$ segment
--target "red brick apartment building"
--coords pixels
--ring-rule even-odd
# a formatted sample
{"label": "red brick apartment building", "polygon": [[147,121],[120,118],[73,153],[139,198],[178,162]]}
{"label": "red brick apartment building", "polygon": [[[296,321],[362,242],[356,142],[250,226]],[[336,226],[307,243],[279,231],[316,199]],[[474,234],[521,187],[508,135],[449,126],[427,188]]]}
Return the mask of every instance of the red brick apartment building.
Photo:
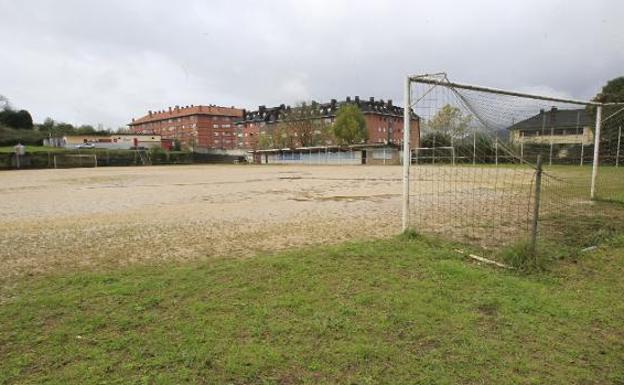
{"label": "red brick apartment building", "polygon": [[244,110],[232,107],[223,107],[214,105],[202,106],[191,105],[170,107],[166,110],[156,111],[148,111],[147,115],[137,119],[133,119],[129,126],[131,133],[136,134],[151,134],[160,135],[163,139],[178,140],[183,148],[192,149],[235,149],[238,145],[235,130],[235,122],[242,119]]}
{"label": "red brick apartment building", "polygon": [[[368,131],[368,144],[381,144],[402,145],[403,139],[403,108],[393,105],[392,100],[376,100],[372,97],[364,101],[357,96],[353,100],[349,97],[342,101],[337,101],[333,99],[328,103],[317,104],[318,114],[314,119],[322,119],[325,124],[332,124],[335,120],[337,111],[342,104],[350,103],[358,105],[365,118]],[[261,134],[269,134],[272,124],[279,123],[283,113],[290,111],[291,107],[282,105],[276,107],[268,108],[261,106],[256,111],[245,111],[243,116],[236,126],[238,141],[238,148],[258,150],[258,140]],[[412,112],[411,131],[411,141],[413,149],[419,146],[420,134],[419,117]],[[333,143],[323,143],[320,145],[329,145]]]}

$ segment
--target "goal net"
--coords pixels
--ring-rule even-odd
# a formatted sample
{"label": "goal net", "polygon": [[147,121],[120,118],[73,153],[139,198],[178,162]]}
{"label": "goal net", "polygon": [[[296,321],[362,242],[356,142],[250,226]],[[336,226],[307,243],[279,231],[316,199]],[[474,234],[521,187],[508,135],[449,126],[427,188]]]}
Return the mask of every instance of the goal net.
{"label": "goal net", "polygon": [[53,164],[54,168],[69,168],[92,167],[97,167],[97,154],[55,154],[53,158]]}
{"label": "goal net", "polygon": [[[409,104],[418,118],[420,137],[411,139],[411,166],[409,170],[409,194],[403,198],[410,202],[404,221],[418,232],[438,234],[447,238],[494,248],[539,237],[556,242],[567,235],[562,233],[560,223],[571,220],[582,220],[596,210],[595,199],[624,199],[624,169],[620,169],[623,143],[621,129],[624,116],[621,106],[609,106],[546,95],[534,95],[452,83],[445,74],[409,77]],[[601,167],[593,167],[597,120],[601,122],[602,133],[597,154]],[[592,173],[595,182],[592,188]]]}

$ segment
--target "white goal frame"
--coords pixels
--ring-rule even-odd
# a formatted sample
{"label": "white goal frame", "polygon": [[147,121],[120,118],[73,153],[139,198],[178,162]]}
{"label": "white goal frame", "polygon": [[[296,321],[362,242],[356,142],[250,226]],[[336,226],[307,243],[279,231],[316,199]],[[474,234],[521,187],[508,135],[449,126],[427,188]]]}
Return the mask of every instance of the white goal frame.
{"label": "white goal frame", "polygon": [[[71,158],[78,158],[93,159],[93,168],[97,168],[97,154],[54,154],[53,159],[53,164],[55,169],[57,169],[58,168],[57,159],[58,156],[62,157]],[[81,163],[80,167],[87,167],[86,163],[85,166]]]}
{"label": "white goal frame", "polygon": [[[419,164],[419,152],[422,150],[431,150],[432,152],[432,164],[435,164],[436,157],[435,156],[435,151],[438,150],[451,150],[451,164],[455,166],[455,159],[456,161],[455,152],[455,147],[453,146],[442,146],[438,147],[419,147],[412,149],[415,150],[415,156],[411,159],[417,164]],[[441,157],[439,158],[443,158],[445,157]]]}

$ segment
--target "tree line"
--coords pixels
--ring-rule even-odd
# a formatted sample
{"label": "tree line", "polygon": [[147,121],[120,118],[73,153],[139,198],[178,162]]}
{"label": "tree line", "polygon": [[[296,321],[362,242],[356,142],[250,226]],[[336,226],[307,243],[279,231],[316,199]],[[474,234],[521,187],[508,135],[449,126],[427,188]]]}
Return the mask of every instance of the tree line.
{"label": "tree line", "polygon": [[46,118],[43,123],[35,124],[29,111],[22,109],[16,109],[12,107],[8,99],[0,94],[0,146],[10,146],[19,143],[27,145],[41,145],[44,139],[48,137],[54,137],[68,135],[110,135],[110,130],[101,129],[97,129],[90,125],[83,125],[77,126],[67,123],[54,121],[52,118]]}

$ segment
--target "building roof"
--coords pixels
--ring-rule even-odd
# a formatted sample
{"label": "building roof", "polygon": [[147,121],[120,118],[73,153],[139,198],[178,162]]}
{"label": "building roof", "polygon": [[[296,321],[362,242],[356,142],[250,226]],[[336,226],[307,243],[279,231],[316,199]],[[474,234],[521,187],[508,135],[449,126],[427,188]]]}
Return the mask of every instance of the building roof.
{"label": "building roof", "polygon": [[[326,103],[319,103],[312,101],[308,106],[312,107],[318,111],[316,117],[324,118],[327,117],[335,117],[338,109],[345,104],[357,104],[364,114],[377,114],[400,117],[403,117],[403,108],[398,106],[393,105],[392,100],[376,100],[372,97],[367,100],[363,100],[356,96],[353,100],[349,97],[341,101],[334,99]],[[271,123],[279,120],[283,114],[297,108],[282,104],[282,105],[274,107],[259,106],[257,110],[253,111],[245,111],[243,118],[241,122],[264,122]],[[418,119],[417,114],[412,114],[414,119]]]}
{"label": "building roof", "polygon": [[541,110],[540,113],[513,125],[508,128],[510,130],[524,129],[525,130],[541,130],[544,125],[544,114],[545,116],[545,128],[559,128],[584,127],[593,125],[591,116],[587,112],[585,109],[561,109],[553,108],[548,111]]}
{"label": "building roof", "polygon": [[226,116],[239,118],[243,116],[243,112],[244,110],[233,107],[224,107],[213,105],[204,106],[200,105],[198,106],[193,105],[189,106],[182,106],[169,107],[168,110],[154,111],[148,111],[148,114],[138,119],[133,119],[129,125],[132,126],[141,124],[151,122],[194,115],[223,116]]}

